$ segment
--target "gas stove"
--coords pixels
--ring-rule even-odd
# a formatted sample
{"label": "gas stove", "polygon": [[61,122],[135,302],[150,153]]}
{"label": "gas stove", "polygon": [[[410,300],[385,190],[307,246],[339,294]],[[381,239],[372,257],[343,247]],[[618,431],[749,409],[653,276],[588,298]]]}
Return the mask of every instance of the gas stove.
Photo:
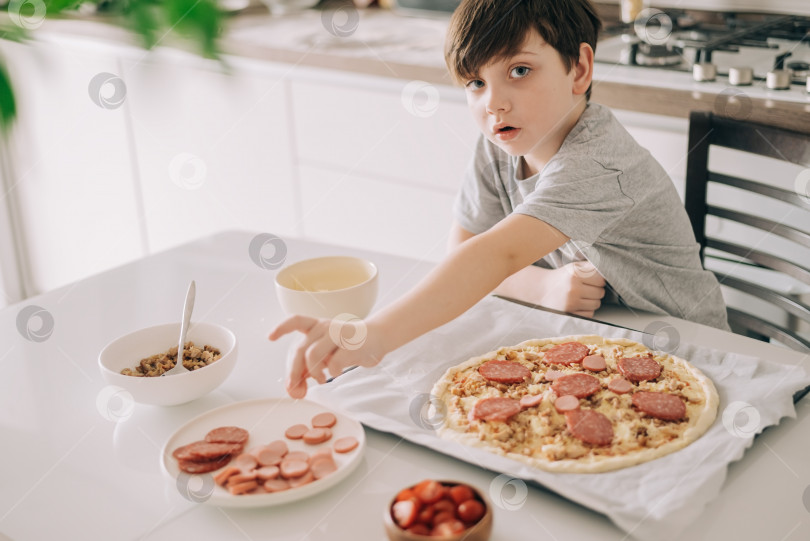
{"label": "gas stove", "polygon": [[691,78],[681,77],[685,81],[737,87],[743,92],[757,94],[766,93],[772,96],[782,93],[784,98],[799,101],[810,100],[810,16],[770,14],[757,15],[725,13],[702,17],[683,11],[650,9],[645,10],[630,24],[608,26],[607,35],[597,44],[595,62],[637,68],[636,74],[647,74],[654,79],[663,70],[691,74]]}

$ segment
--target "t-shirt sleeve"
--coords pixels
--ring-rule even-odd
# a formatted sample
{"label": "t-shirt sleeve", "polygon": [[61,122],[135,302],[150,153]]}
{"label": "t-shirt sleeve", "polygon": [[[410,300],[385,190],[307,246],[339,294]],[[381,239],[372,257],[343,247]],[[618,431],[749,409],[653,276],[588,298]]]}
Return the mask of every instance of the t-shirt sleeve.
{"label": "t-shirt sleeve", "polygon": [[514,212],[535,217],[553,226],[573,240],[593,244],[608,229],[633,208],[634,201],[622,192],[620,181],[621,171],[606,168],[586,155],[576,154],[566,157],[558,156],[547,164],[539,178],[534,190],[515,208]]}
{"label": "t-shirt sleeve", "polygon": [[461,188],[455,200],[453,212],[457,223],[466,230],[475,234],[481,233],[491,228],[506,216],[499,192],[498,186],[502,184],[501,175],[507,171],[507,164],[503,158],[499,158],[484,138],[480,136],[476,146],[474,155],[465,173]]}

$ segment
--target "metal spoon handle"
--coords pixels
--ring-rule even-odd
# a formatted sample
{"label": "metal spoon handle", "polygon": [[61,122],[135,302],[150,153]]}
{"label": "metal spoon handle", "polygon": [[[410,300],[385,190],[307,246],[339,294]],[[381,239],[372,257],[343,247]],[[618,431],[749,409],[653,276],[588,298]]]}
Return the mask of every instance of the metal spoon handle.
{"label": "metal spoon handle", "polygon": [[177,360],[175,366],[182,366],[184,354],[184,346],[189,326],[191,314],[194,306],[196,291],[196,286],[195,281],[192,280],[190,284],[186,295],[183,314],[180,331]]}

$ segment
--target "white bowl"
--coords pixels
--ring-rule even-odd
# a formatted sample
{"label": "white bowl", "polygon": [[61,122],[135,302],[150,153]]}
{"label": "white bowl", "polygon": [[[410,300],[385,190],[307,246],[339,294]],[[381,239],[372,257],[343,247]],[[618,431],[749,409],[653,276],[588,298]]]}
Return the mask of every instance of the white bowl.
{"label": "white bowl", "polygon": [[122,369],[136,367],[142,359],[164,352],[177,345],[180,329],[180,322],[144,328],[115,339],[102,349],[99,355],[98,362],[102,376],[107,383],[123,388],[131,394],[135,402],[165,406],[182,404],[201,397],[216,388],[228,377],[237,360],[237,343],[234,333],[221,325],[203,322],[192,322],[185,340],[193,341],[195,345],[210,345],[220,350],[221,357],[207,366],[187,373],[160,377],[137,377],[120,374]]}
{"label": "white bowl", "polygon": [[376,300],[378,289],[378,274],[377,267],[369,261],[351,256],[330,256],[305,260],[289,265],[278,272],[275,279],[276,291],[280,303],[286,314],[298,314],[321,318],[333,318],[345,313],[358,318],[364,318],[369,314]]}

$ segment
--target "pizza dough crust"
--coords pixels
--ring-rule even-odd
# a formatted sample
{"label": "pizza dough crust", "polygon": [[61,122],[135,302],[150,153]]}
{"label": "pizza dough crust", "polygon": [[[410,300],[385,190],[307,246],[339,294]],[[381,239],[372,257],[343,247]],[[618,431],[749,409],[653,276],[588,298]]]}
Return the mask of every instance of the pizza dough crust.
{"label": "pizza dough crust", "polygon": [[[681,449],[698,439],[714,423],[719,403],[718,393],[711,380],[684,359],[659,351],[651,351],[644,345],[631,340],[590,335],[572,336],[530,340],[476,357],[448,369],[433,387],[432,394],[444,403],[447,414],[437,432],[442,438],[481,448],[550,472],[595,473],[611,471],[647,462]],[[594,408],[607,415],[613,424],[614,436],[612,444],[602,447],[586,444],[573,437],[565,428],[565,418],[554,409],[553,402],[556,395],[542,376],[549,369],[571,373],[587,373],[599,377],[603,389],[585,400],[582,407]],[[653,381],[638,383],[636,390],[663,391],[681,396],[686,401],[687,415],[684,421],[663,421],[649,417],[630,405],[632,393],[618,395],[607,389],[607,381],[621,375],[616,366],[617,358],[643,355],[648,352],[664,367],[661,375]],[[509,396],[517,399],[525,395],[546,394],[538,406],[525,409],[504,423],[469,420],[467,414],[477,400],[492,396]],[[604,356],[607,366],[606,372],[594,373],[579,366],[548,365],[542,362],[542,352],[558,344],[574,341],[581,342]],[[514,360],[529,367],[532,372],[532,380],[526,383],[512,385],[489,382],[478,374],[477,367],[492,359]]]}

